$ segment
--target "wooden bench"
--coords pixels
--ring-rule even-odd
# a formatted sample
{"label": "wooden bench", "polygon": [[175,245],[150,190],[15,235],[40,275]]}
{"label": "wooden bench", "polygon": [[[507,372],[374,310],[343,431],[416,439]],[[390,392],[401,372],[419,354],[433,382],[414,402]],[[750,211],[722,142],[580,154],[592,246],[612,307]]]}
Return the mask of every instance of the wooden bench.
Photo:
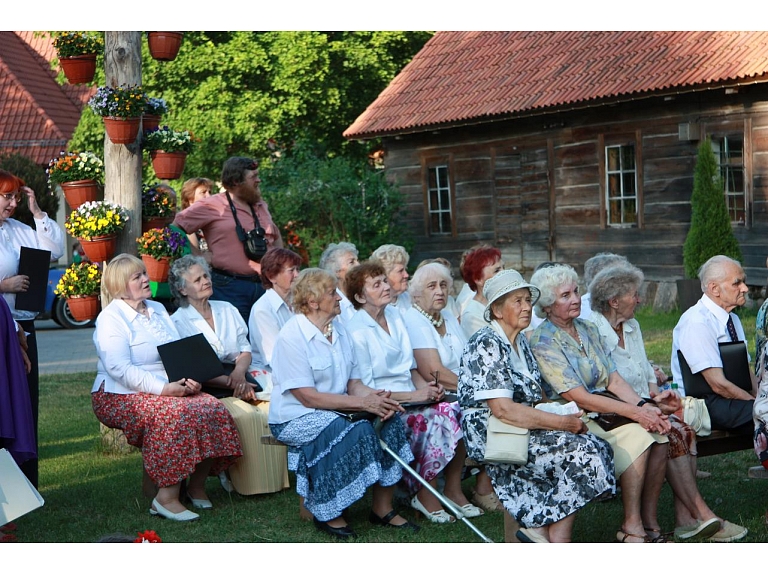
{"label": "wooden bench", "polygon": [[753,449],[753,437],[751,433],[734,433],[729,431],[713,430],[711,434],[707,436],[697,436],[697,445],[698,457],[703,457],[744,450],[749,449]]}

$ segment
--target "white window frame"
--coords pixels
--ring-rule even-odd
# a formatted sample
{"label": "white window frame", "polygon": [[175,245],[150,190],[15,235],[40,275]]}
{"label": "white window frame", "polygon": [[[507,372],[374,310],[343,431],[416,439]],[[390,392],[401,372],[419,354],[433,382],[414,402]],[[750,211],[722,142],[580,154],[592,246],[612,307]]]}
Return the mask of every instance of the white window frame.
{"label": "white window frame", "polygon": [[[744,159],[744,151],[745,143],[743,137],[733,135],[731,136],[724,135],[711,138],[711,145],[718,163],[723,183],[723,193],[731,223],[740,226],[745,226],[747,217],[748,205]],[[731,142],[740,141],[741,145],[741,158],[739,163],[734,163],[731,153]],[[735,190],[735,174],[741,173],[741,190]],[[741,199],[742,205],[741,209],[737,208],[737,199]]]}
{"label": "white window frame", "polygon": [[[637,227],[639,219],[639,203],[637,173],[637,167],[636,148],[634,143],[630,144],[605,145],[605,170],[606,178],[605,185],[606,223],[608,227]],[[635,202],[634,221],[626,221],[623,203],[630,200]],[[617,148],[619,157],[619,169],[610,170],[609,152]],[[611,220],[611,209],[612,203],[619,203],[622,208],[620,212],[622,221],[616,222]],[[632,148],[633,167],[624,166],[624,148]],[[611,176],[616,176],[620,186],[619,195],[611,196]],[[634,190],[630,191],[625,190],[625,175],[632,175]]]}
{"label": "white window frame", "polygon": [[[427,205],[430,235],[451,235],[453,218],[451,196],[449,168],[448,164],[441,164],[427,167]],[[437,214],[438,229],[435,229],[432,221]],[[433,207],[432,202],[433,191],[437,199],[437,205]],[[444,214],[448,214],[448,221],[446,226],[444,220]],[[434,174],[435,187],[431,186],[433,172]],[[443,198],[447,199],[447,206],[443,203]]]}

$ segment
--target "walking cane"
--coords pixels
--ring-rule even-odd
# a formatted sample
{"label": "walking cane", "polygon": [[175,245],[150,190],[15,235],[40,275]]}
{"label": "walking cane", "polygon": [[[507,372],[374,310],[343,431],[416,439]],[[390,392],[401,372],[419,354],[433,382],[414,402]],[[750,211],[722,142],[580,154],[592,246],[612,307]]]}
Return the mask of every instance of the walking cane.
{"label": "walking cane", "polygon": [[380,436],[380,431],[383,425],[382,421],[378,416],[373,423],[374,428],[379,438],[381,448],[388,454],[428,490],[446,507],[458,518],[463,522],[477,535],[486,543],[493,543],[493,541],[484,534],[467,519],[459,507],[432,486],[412,468],[383,441]]}

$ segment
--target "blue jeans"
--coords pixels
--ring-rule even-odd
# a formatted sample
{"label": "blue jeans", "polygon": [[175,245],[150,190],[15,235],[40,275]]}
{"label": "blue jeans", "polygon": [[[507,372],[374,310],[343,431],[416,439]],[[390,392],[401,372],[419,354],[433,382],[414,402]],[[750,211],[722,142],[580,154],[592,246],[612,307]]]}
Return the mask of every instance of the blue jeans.
{"label": "blue jeans", "polygon": [[213,294],[210,299],[214,300],[227,301],[237,308],[244,320],[247,327],[252,305],[266,292],[261,283],[245,279],[236,278],[221,274],[214,270],[211,270],[211,277],[213,289]]}

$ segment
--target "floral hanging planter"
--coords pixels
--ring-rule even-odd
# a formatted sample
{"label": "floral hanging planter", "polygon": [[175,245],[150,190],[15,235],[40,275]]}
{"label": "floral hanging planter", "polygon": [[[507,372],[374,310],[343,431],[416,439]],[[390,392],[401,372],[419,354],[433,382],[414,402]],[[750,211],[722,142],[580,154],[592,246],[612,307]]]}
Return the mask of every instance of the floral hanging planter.
{"label": "floral hanging planter", "polygon": [[117,144],[133,144],[138,136],[141,117],[104,117],[104,124],[107,135],[112,143]]}
{"label": "floral hanging planter", "polygon": [[145,113],[142,117],[142,128],[143,132],[147,132],[158,129],[161,118],[160,115],[153,114],[149,114]]}
{"label": "floral hanging planter", "polygon": [[79,84],[92,82],[95,76],[96,66],[96,54],[85,54],[80,56],[70,57],[63,57],[59,59],[62,70],[70,84]]}
{"label": "floral hanging planter", "polygon": [[153,168],[158,178],[161,179],[171,180],[180,178],[183,172],[185,165],[187,152],[168,152],[157,150],[150,153]]}
{"label": "floral hanging planter", "polygon": [[104,262],[109,261],[113,257],[116,250],[117,237],[115,233],[110,235],[94,237],[90,239],[79,239],[82,247],[86,255],[91,262]]}
{"label": "floral hanging planter", "polygon": [[68,182],[64,182],[60,183],[66,202],[72,210],[76,210],[81,205],[86,202],[96,201],[101,199],[101,188],[96,180],[88,179],[90,180],[80,180]]}
{"label": "floral hanging planter", "polygon": [[77,321],[88,321],[96,318],[100,309],[100,303],[98,295],[87,295],[83,296],[67,297],[67,303],[72,317]]}
{"label": "floral hanging planter", "polygon": [[142,219],[142,234],[152,229],[159,228],[163,228],[173,223],[175,217],[171,216],[172,217],[153,217]]}
{"label": "floral hanging planter", "polygon": [[158,259],[149,255],[143,254],[142,253],[141,258],[147,269],[147,274],[150,281],[161,283],[167,282],[170,268],[170,257],[163,257]]}
{"label": "floral hanging planter", "polygon": [[156,60],[165,61],[172,61],[177,57],[182,41],[184,35],[180,32],[155,32],[147,32],[148,44],[151,56]]}

